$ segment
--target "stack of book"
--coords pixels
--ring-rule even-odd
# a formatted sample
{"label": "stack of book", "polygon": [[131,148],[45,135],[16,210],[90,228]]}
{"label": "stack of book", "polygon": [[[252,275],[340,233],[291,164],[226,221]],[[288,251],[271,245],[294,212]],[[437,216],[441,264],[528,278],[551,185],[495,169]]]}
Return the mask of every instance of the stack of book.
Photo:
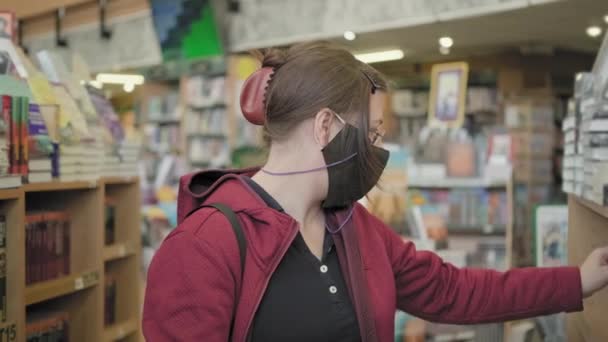
{"label": "stack of book", "polygon": [[7,312],[7,287],[8,283],[7,278],[7,255],[6,251],[7,245],[6,243],[7,239],[7,224],[5,216],[0,216],[0,322],[6,322],[8,313]]}
{"label": "stack of book", "polygon": [[12,98],[13,97],[5,95],[0,97],[2,100],[2,120],[0,120],[0,188],[18,187],[21,183],[21,177],[15,174],[13,165],[11,165],[11,160],[13,157],[12,151],[14,139],[11,128]]}
{"label": "stack of book", "polygon": [[429,190],[409,191],[410,203],[416,203],[420,204],[423,219],[428,216],[439,216],[443,222],[447,222],[448,228],[448,232],[451,228],[459,231],[481,231],[490,230],[488,231],[504,230],[506,226],[508,218],[508,210],[507,195],[504,190],[468,189],[457,189],[453,190]]}
{"label": "stack of book", "polygon": [[505,105],[505,122],[511,134],[513,143],[512,150],[513,176],[516,181],[548,184],[552,182],[553,161],[554,137],[553,126],[546,124],[554,121],[554,100],[550,98],[538,98],[530,96],[526,97],[509,99]]}
{"label": "stack of book", "polygon": [[70,274],[70,218],[68,213],[64,212],[36,212],[34,213],[28,213],[26,217],[26,284],[32,284],[37,282],[46,281]]}
{"label": "stack of book", "polygon": [[579,129],[581,120],[580,98],[573,98],[568,103],[567,115],[562,124],[562,130],[564,134],[564,157],[562,165],[562,175],[563,179],[562,190],[567,193],[573,193],[582,196],[583,189],[584,169],[584,157],[582,153],[582,146],[581,133]]}
{"label": "stack of book", "polygon": [[30,104],[28,127],[29,132],[28,141],[29,158],[28,165],[28,183],[49,182],[52,180],[52,163],[53,145],[48,133],[47,127],[42,114],[42,110],[56,110],[56,106],[39,106],[35,104]]}
{"label": "stack of book", "polygon": [[28,318],[26,326],[26,342],[52,341],[69,341],[69,331],[68,327],[69,315],[65,312],[41,312],[39,313],[28,313]]}
{"label": "stack of book", "polygon": [[57,177],[60,181],[66,182],[71,181],[76,181],[80,180],[80,166],[84,151],[82,146],[77,144],[72,145],[64,144],[60,144],[58,152],[56,155]]}
{"label": "stack of book", "polygon": [[138,162],[142,147],[140,143],[132,141],[123,140],[123,141],[120,145],[118,152],[120,157],[119,172],[115,175],[118,176],[129,177],[138,175]]}
{"label": "stack of book", "polygon": [[584,184],[583,193],[584,197],[590,200],[603,205],[608,205],[608,100],[602,100],[588,120],[588,124],[585,125],[586,135],[584,139]]}

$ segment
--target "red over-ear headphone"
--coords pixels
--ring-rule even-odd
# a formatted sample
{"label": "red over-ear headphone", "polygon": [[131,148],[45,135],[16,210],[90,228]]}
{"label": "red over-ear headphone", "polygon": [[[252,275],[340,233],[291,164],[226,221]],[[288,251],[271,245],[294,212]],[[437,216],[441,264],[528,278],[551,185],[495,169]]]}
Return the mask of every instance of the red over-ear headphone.
{"label": "red over-ear headphone", "polygon": [[269,82],[274,72],[273,67],[264,67],[254,72],[244,83],[240,97],[240,102],[241,110],[247,120],[253,124],[258,125],[264,125],[266,118],[266,93]]}

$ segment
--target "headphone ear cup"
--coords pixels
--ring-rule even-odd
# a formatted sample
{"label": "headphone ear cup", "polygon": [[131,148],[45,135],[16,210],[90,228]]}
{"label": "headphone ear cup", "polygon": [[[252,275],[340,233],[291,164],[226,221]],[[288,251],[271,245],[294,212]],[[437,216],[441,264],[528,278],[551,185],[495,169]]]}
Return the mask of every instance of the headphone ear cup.
{"label": "headphone ear cup", "polygon": [[241,110],[247,120],[251,123],[257,125],[264,125],[266,118],[266,106],[265,101],[267,88],[270,80],[274,72],[274,69],[270,67],[264,67],[254,72],[244,83],[240,97],[240,102]]}

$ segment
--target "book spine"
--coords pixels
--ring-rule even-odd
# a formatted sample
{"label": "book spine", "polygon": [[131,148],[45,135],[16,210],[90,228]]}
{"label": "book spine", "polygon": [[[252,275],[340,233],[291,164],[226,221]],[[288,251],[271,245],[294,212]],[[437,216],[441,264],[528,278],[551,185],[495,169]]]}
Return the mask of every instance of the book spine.
{"label": "book spine", "polygon": [[22,97],[22,109],[20,113],[19,129],[20,137],[20,172],[23,176],[27,176],[28,172],[29,153],[28,140],[28,131],[29,105],[29,97]]}
{"label": "book spine", "polygon": [[19,164],[19,145],[18,122],[20,102],[17,97],[11,97],[11,110],[9,122],[10,142],[9,148],[10,154],[9,162],[10,164],[10,174],[17,174],[19,170],[18,166]]}
{"label": "book spine", "polygon": [[71,259],[70,250],[70,227],[71,223],[70,221],[70,217],[66,215],[65,219],[61,223],[63,234],[64,239],[63,246],[63,268],[64,274],[68,274],[71,272],[70,267],[70,257]]}
{"label": "book spine", "polygon": [[7,273],[6,271],[7,259],[6,248],[0,248],[0,322],[6,322],[7,318]]}
{"label": "book spine", "polygon": [[12,107],[11,106],[11,97],[7,95],[3,95],[1,98],[2,104],[1,108],[2,112],[2,116],[0,119],[2,120],[5,127],[4,136],[6,144],[0,147],[5,149],[6,156],[6,160],[8,163],[8,165],[3,165],[3,174],[10,173],[10,137],[11,139],[10,130],[10,119]]}

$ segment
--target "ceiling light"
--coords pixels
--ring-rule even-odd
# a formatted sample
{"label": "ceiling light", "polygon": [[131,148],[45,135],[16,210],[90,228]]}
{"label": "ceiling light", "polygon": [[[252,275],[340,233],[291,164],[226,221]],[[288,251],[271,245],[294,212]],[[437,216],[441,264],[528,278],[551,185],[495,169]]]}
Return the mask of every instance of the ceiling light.
{"label": "ceiling light", "polygon": [[128,93],[132,92],[134,90],[135,86],[133,83],[125,83],[123,87],[124,91]]}
{"label": "ceiling light", "polygon": [[607,23],[608,25],[608,15],[605,15],[604,18],[605,23]]}
{"label": "ceiling light", "polygon": [[389,61],[402,59],[404,56],[404,52],[400,49],[395,49],[389,50],[367,53],[355,54],[355,58],[365,63],[373,63]]}
{"label": "ceiling light", "polygon": [[439,44],[440,46],[445,48],[449,48],[453,46],[454,42],[452,38],[448,36],[444,36],[439,39]]}
{"label": "ceiling light", "polygon": [[356,39],[356,34],[352,31],[345,31],[344,34],[344,38],[347,40],[351,41],[355,39]]}
{"label": "ceiling light", "polygon": [[450,54],[450,48],[443,46],[442,45],[439,49],[439,50],[442,55],[446,55]]}
{"label": "ceiling light", "polygon": [[108,84],[125,84],[129,83],[135,85],[140,85],[144,83],[144,76],[135,74],[113,74],[101,73],[96,76],[97,82]]}
{"label": "ceiling light", "polygon": [[598,26],[591,26],[586,29],[586,31],[587,35],[591,37],[595,38],[601,35],[602,33],[602,28]]}

